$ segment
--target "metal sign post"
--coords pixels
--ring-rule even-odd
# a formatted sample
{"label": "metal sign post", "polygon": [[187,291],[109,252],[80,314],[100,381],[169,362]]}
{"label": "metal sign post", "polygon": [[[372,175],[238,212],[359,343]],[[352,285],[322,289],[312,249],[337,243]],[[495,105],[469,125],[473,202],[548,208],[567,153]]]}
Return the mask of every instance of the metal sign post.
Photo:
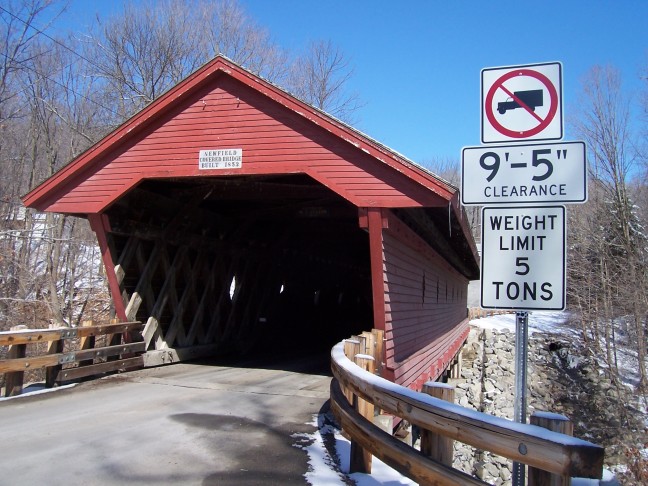
{"label": "metal sign post", "polygon": [[[520,423],[526,423],[527,407],[527,374],[528,340],[528,311],[517,311],[516,316],[515,375],[514,421]],[[513,461],[513,470],[512,474],[513,486],[525,486],[525,464]],[[520,443],[520,448],[525,450],[518,450],[523,455],[527,453],[525,445]]]}
{"label": "metal sign post", "polygon": [[[462,150],[461,201],[463,205],[482,205],[481,308],[516,310],[516,351],[514,417],[515,422],[526,423],[527,409],[528,310],[563,310],[566,302],[566,208],[554,204],[583,204],[587,199],[586,156],[584,142],[563,142],[562,64],[556,62],[482,69],[481,74],[481,140],[484,145],[477,147],[466,147]],[[525,464],[513,462],[513,486],[525,486]],[[527,454],[526,445],[520,443],[519,452],[522,457]]]}

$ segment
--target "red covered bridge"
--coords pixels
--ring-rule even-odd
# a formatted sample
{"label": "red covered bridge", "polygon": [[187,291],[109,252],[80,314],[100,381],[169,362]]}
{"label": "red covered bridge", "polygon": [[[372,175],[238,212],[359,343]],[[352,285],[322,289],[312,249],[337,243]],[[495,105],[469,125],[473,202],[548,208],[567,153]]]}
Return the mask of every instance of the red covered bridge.
{"label": "red covered bridge", "polygon": [[441,374],[458,351],[468,332],[466,302],[468,281],[479,277],[476,249],[460,205],[457,189],[433,174],[345,124],[304,103],[225,58],[219,56],[165,94],[23,198],[26,205],[37,210],[73,214],[88,219],[101,247],[116,312],[120,319],[144,321],[145,363],[153,364],[221,353],[288,352],[297,345],[326,350],[345,337],[374,328],[385,331],[385,378],[415,388]]}

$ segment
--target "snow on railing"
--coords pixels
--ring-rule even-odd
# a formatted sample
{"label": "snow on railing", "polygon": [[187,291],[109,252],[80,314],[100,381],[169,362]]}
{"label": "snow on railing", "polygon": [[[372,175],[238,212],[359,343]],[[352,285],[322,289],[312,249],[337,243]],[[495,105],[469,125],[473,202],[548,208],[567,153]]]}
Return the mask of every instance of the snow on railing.
{"label": "snow on railing", "polygon": [[[561,484],[569,484],[570,477],[602,478],[604,448],[572,436],[571,422],[562,415],[543,413],[531,417],[532,424],[522,424],[463,407],[410,389],[387,380],[375,374],[375,363],[382,363],[382,341],[381,331],[374,331],[338,343],[331,351],[331,366],[334,377],[331,384],[331,407],[342,428],[351,438],[351,472],[371,473],[371,455],[374,455],[404,475],[422,484],[487,484],[452,467],[452,441],[457,441],[529,465],[529,484],[545,484],[547,477],[563,478]],[[374,424],[374,407],[401,418],[421,429],[422,444],[420,451],[403,443]],[[444,385],[429,383],[427,392],[443,398],[453,396]]]}

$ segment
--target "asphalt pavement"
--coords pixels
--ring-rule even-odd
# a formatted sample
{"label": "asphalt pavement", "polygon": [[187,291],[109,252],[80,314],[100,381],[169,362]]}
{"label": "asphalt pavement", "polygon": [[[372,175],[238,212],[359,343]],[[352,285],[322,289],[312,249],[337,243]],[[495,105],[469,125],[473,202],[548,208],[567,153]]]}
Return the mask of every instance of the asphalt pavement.
{"label": "asphalt pavement", "polygon": [[308,471],[308,458],[304,450],[293,445],[299,441],[294,435],[315,432],[314,418],[327,405],[330,377],[319,360],[304,359],[283,363],[239,363],[235,366],[214,362],[184,363],[119,374],[48,393],[0,401],[0,485],[258,485],[307,484],[303,475]]}

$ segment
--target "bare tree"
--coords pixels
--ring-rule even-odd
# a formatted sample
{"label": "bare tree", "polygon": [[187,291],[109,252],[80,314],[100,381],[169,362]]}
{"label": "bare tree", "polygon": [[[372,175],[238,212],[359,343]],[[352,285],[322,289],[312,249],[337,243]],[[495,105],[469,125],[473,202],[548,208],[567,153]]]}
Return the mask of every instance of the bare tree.
{"label": "bare tree", "polygon": [[345,89],[353,74],[350,62],[332,42],[329,40],[310,43],[306,52],[294,62],[288,87],[299,98],[349,123],[361,105],[358,95],[354,93],[348,93]]}
{"label": "bare tree", "polygon": [[[40,215],[22,208],[19,197],[34,185],[50,175],[91,143],[101,113],[89,102],[92,91],[90,78],[80,71],[69,48],[45,32],[46,25],[35,25],[39,15],[44,15],[50,2],[25,2],[2,8],[3,29],[10,31],[9,23],[25,28],[17,38],[21,48],[16,51],[15,68],[4,77],[5,92],[12,96],[4,101],[3,108],[11,101],[17,109],[0,124],[3,142],[0,146],[0,315],[0,327],[5,328],[17,323],[30,323],[40,328],[50,320],[60,324],[78,322],[86,308],[84,303],[103,293],[103,278],[97,275],[99,268],[95,245],[84,222],[54,214]],[[96,111],[87,110],[92,105]]]}
{"label": "bare tree", "polygon": [[125,4],[123,14],[99,22],[100,31],[85,38],[86,44],[85,57],[88,61],[87,69],[105,80],[107,91],[114,93],[113,103],[119,113],[125,117],[141,109],[216,55],[222,54],[243,65],[252,71],[275,81],[280,81],[286,77],[287,55],[271,41],[268,32],[249,19],[237,2],[233,0],[206,1],[164,0],[160,2],[149,0],[142,3],[132,2]]}
{"label": "bare tree", "polygon": [[148,1],[141,4],[125,3],[123,14],[104,21],[99,20],[99,31],[85,38],[86,44],[84,55],[87,70],[105,81],[105,90],[113,94],[112,102],[122,119],[141,109],[197,68],[204,60],[197,51],[196,36],[192,36],[191,9],[182,7],[182,2],[169,0],[157,3]]}
{"label": "bare tree", "polygon": [[289,63],[288,54],[273,41],[268,31],[250,18],[236,0],[221,0],[214,2],[200,2],[198,8],[200,12],[201,26],[204,29],[201,36],[205,61],[220,53],[245,67],[249,70],[274,82],[280,84],[284,82],[289,72]]}
{"label": "bare tree", "polygon": [[584,100],[575,127],[588,146],[592,194],[589,204],[588,218],[576,222],[580,230],[572,235],[571,254],[573,259],[580,259],[580,265],[571,265],[571,295],[584,312],[585,318],[590,322],[593,338],[604,342],[608,363],[614,368],[615,329],[619,322],[625,324],[635,344],[640,388],[645,389],[648,384],[645,362],[646,354],[646,335],[645,330],[648,307],[648,240],[644,231],[645,221],[641,221],[637,208],[633,202],[632,191],[637,159],[630,127],[630,101],[624,94],[618,72],[610,67],[594,67],[584,85]]}
{"label": "bare tree", "polygon": [[31,43],[38,35],[40,31],[32,26],[36,21],[41,19],[52,4],[52,0],[30,0],[28,1],[9,1],[0,7],[0,123],[16,115],[19,109],[19,104],[9,102],[17,97],[15,78],[18,73],[24,70],[24,64],[32,60]]}

